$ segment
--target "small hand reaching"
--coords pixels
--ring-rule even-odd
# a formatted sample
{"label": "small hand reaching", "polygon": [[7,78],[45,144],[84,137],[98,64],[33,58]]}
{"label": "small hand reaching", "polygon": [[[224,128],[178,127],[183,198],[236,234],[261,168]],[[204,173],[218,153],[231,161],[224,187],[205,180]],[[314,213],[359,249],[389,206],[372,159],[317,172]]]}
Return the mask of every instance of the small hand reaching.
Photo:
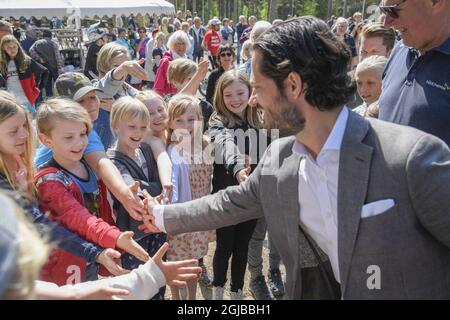
{"label": "small hand reaching", "polygon": [[236,173],[236,178],[239,184],[245,181],[248,177],[251,171],[251,167],[247,167],[241,170]]}
{"label": "small hand reaching", "polygon": [[102,264],[109,272],[115,276],[117,276],[129,273],[130,271],[122,268],[120,261],[121,254],[117,251],[113,249],[109,248],[106,249],[105,248],[97,258],[97,263]]}
{"label": "small hand reaching", "polygon": [[131,231],[125,231],[127,232],[122,232],[118,239],[117,238],[116,246],[134,256],[140,260],[145,262],[149,260],[149,258],[150,258],[148,254],[133,238],[134,233]]}
{"label": "small hand reaching", "polygon": [[166,262],[162,260],[163,256],[167,251],[169,247],[169,243],[164,243],[154,256],[152,258],[153,260],[158,266],[164,275],[166,280],[167,285],[172,286],[181,286],[186,285],[186,280],[192,280],[197,279],[198,275],[201,271],[201,267],[197,267],[198,261],[197,259],[186,260],[182,261],[172,262]]}

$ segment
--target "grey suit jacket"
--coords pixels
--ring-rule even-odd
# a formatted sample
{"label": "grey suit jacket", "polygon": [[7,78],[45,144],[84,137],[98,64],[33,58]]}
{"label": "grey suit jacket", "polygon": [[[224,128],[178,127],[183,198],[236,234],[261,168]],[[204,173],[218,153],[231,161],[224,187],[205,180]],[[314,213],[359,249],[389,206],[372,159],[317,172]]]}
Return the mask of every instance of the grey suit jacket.
{"label": "grey suit jacket", "polygon": [[[376,120],[368,120],[350,111],[340,153],[338,192],[338,253],[342,296],[347,299],[450,299],[450,187],[450,151],[444,142],[433,136],[411,128]],[[304,239],[299,232],[298,172],[300,157],[292,152],[294,137],[276,140],[271,144],[254,173],[242,184],[194,201],[166,207],[164,211],[164,223],[168,233],[177,233],[197,230],[207,230],[237,223],[264,215],[269,232],[286,268],[287,274],[286,282],[289,299],[303,298],[301,270],[305,265]],[[396,205],[382,214],[361,219],[361,211],[364,204],[383,199],[393,199]],[[378,285],[373,286],[374,276],[378,277]],[[377,276],[373,273],[375,269],[379,271]]]}

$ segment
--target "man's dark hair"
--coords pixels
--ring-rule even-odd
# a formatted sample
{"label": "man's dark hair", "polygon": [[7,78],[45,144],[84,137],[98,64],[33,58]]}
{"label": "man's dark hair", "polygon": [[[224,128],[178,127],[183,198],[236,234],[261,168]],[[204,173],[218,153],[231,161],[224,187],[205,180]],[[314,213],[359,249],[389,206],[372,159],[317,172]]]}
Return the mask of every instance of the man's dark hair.
{"label": "man's dark hair", "polygon": [[379,23],[372,23],[365,26],[364,27],[362,31],[362,36],[366,38],[372,38],[379,37],[383,39],[383,45],[387,48],[388,52],[392,50],[395,44],[396,36],[394,29],[386,27],[383,24]]}
{"label": "man's dark hair", "polygon": [[305,98],[308,103],[323,111],[333,109],[347,103],[355,92],[355,87],[348,74],[348,67],[351,60],[351,53],[345,44],[336,37],[329,29],[326,23],[319,19],[311,16],[304,16],[290,19],[267,30],[255,41],[253,48],[261,54],[262,58],[258,67],[261,73],[274,80],[280,92],[284,96],[284,81],[288,76],[290,72],[297,72],[306,86],[305,93]]}

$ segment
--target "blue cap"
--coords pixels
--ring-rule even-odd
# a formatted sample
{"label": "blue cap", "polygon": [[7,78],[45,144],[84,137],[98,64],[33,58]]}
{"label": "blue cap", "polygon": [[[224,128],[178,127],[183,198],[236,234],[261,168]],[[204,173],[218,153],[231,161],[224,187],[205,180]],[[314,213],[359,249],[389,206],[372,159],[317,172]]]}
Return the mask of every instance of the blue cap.
{"label": "blue cap", "polygon": [[18,253],[19,249],[17,220],[15,212],[15,208],[12,201],[2,193],[0,193],[0,205],[1,209],[0,216],[0,299],[8,287],[16,269]]}

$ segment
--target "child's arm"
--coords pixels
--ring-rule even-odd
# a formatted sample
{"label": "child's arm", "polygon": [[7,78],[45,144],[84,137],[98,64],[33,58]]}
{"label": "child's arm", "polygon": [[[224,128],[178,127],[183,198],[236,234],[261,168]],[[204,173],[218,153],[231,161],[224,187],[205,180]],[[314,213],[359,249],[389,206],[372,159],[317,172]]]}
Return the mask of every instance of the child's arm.
{"label": "child's arm", "polygon": [[172,190],[172,184],[171,180],[172,174],[172,163],[167,153],[165,144],[157,137],[151,137],[148,142],[151,148],[153,155],[156,160],[158,168],[158,172],[161,183],[163,187],[163,191],[168,196]]}
{"label": "child's arm", "polygon": [[110,225],[101,219],[94,216],[80,203],[77,201],[61,182],[51,178],[47,179],[39,178],[36,186],[39,193],[41,206],[45,208],[49,208],[55,221],[85,239],[106,248],[119,248],[124,250],[144,261],[147,261],[149,257],[146,251],[135,242],[132,238],[133,232],[125,232],[121,233],[117,227]]}
{"label": "child's arm", "polygon": [[83,155],[88,164],[94,171],[100,179],[104,182],[108,189],[125,208],[132,218],[139,221],[142,220],[141,214],[145,213],[144,205],[137,195],[133,192],[133,188],[126,185],[120,173],[116,167],[106,155],[105,151],[97,151]]}
{"label": "child's arm", "polygon": [[148,300],[157,293],[160,288],[166,284],[178,286],[185,284],[185,281],[196,279],[199,272],[201,272],[201,268],[196,267],[198,260],[187,260],[175,262],[166,262],[161,259],[169,248],[166,242],[158,251],[151,260],[135,269],[129,274],[95,281],[80,283],[76,285],[68,285],[61,287],[57,287],[56,285],[40,281],[36,281],[36,295],[38,299],[111,299],[113,296],[117,298],[131,300]]}
{"label": "child's arm", "polygon": [[209,129],[207,133],[211,140],[215,145],[216,159],[221,159],[223,164],[226,168],[227,172],[237,179],[246,172],[246,157],[239,149],[235,142],[233,130],[228,129],[221,123],[217,123]]}
{"label": "child's arm", "polygon": [[208,70],[209,63],[208,60],[203,60],[202,58],[202,60],[199,64],[197,70],[190,81],[180,91],[179,93],[181,94],[185,94],[195,96],[200,85],[200,84],[205,78],[207,74]]}

